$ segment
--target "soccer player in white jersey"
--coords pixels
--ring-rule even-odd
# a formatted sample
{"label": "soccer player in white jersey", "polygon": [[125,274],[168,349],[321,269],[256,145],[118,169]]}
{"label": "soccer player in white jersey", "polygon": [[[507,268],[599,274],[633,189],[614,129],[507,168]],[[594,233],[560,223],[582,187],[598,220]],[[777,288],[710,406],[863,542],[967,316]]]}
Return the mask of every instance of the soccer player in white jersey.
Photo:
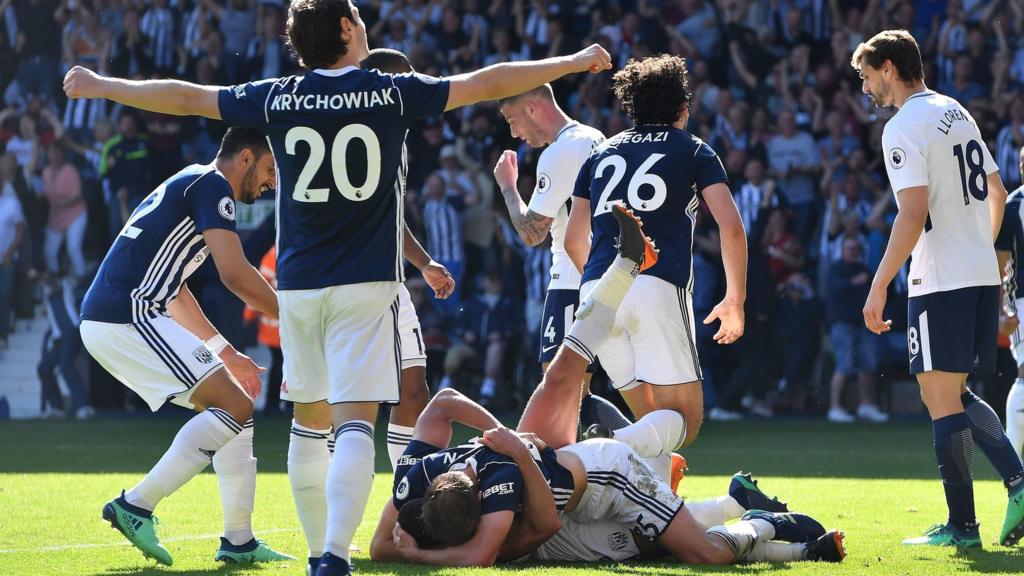
{"label": "soccer player in white jersey", "polygon": [[967,388],[966,379],[978,359],[981,370],[994,371],[998,326],[1000,277],[993,243],[999,231],[1007,195],[994,162],[973,118],[958,102],[926,88],[920,51],[914,38],[904,30],[882,31],[858,47],[850,62],[863,78],[862,90],[879,106],[897,107],[897,113],[885,124],[882,140],[884,162],[899,209],[886,250],[874,278],[863,311],[866,327],[878,335],[889,330],[891,323],[882,318],[889,284],[910,256],[908,338],[911,373],[915,374],[933,423],[934,445],[949,511],[948,522],[932,526],[922,537],[905,540],[905,544],[980,547],[982,543],[975,515],[972,464],[975,441],[1002,476],[1010,497],[998,542],[1010,546],[1024,536],[1024,470],[992,408]]}
{"label": "soccer player in white jersey", "polygon": [[[1004,307],[1004,313],[1001,317],[1000,328],[1011,338],[1011,349],[1018,366],[1017,379],[1011,388],[1006,401],[1006,434],[1016,453],[1024,459],[1024,326],[1021,326],[1019,317],[1024,307],[1024,214],[1024,185],[1008,195],[1001,228],[996,241],[997,256],[1000,270],[1006,274],[1004,287],[1007,292],[1002,300]],[[1024,167],[1024,147],[1019,152],[1020,165]]]}
{"label": "soccer player in white jersey", "polygon": [[365,24],[351,0],[296,0],[288,5],[287,38],[309,74],[264,80],[231,87],[204,86],[171,80],[133,81],[101,77],[82,67],[73,67],[64,78],[64,88],[69,97],[102,97],[147,110],[180,115],[196,115],[264,129],[275,154],[280,182],[277,207],[278,231],[278,295],[282,310],[280,321],[288,395],[300,404],[318,402],[326,396],[332,407],[336,457],[330,461],[326,493],[328,522],[318,576],[349,574],[349,550],[372,488],[374,454],[373,433],[379,403],[399,401],[401,345],[397,336],[397,294],[403,277],[401,228],[403,203],[396,182],[406,131],[414,121],[477,102],[515,95],[571,73],[604,71],[612,66],[609,54],[596,44],[567,57],[501,64],[444,79],[417,74],[390,75],[358,67],[368,53]]}
{"label": "soccer player in white jersey", "polygon": [[259,394],[261,368],[231,346],[209,322],[184,282],[211,254],[223,283],[250,306],[274,318],[279,314],[276,295],[260,273],[245,258],[235,227],[235,201],[251,203],[265,190],[273,187],[276,179],[274,159],[263,133],[250,127],[228,129],[214,163],[188,166],[157,187],[133,212],[104,259],[81,305],[81,337],[88,352],[112,375],[143,398],[154,412],[168,401],[199,412],[180,429],[166,453],[135,487],[105,505],[101,514],[135,546],[161,564],[172,565],[172,555],[159,543],[153,511],[159,503],[212,463],[218,478],[224,514],[224,535],[215,559],[234,563],[292,559],[270,549],[253,535],[251,520],[255,497],[256,459],[252,457],[253,429],[253,398]]}
{"label": "soccer player in white jersey", "polygon": [[[520,139],[533,148],[544,148],[537,162],[535,186],[528,204],[522,200],[517,187],[518,174],[517,153],[510,150],[504,151],[494,169],[494,175],[509,212],[512,224],[523,241],[530,246],[540,245],[550,231],[552,262],[540,328],[539,357],[543,369],[547,369],[573,320],[573,315],[579,304],[579,290],[581,273],[569,256],[564,245],[571,195],[580,168],[592,151],[605,138],[600,131],[572,120],[557,104],[550,85],[545,85],[498,102],[500,111],[508,123],[512,136]],[[590,374],[586,374],[581,409],[584,414],[594,415],[612,430],[630,424],[617,409],[606,400],[589,392]]]}

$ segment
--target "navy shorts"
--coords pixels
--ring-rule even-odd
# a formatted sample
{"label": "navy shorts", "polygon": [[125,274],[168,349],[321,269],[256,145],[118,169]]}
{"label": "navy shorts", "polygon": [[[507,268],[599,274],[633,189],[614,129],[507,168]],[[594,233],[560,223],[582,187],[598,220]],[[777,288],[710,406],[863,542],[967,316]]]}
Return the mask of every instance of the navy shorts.
{"label": "navy shorts", "polygon": [[942,292],[938,292],[909,298],[909,308],[907,337],[910,360],[910,373],[915,374],[935,370],[947,372],[968,374],[974,371],[977,359],[977,371],[981,373],[991,373],[995,371],[999,312],[999,286],[977,286]]}
{"label": "navy shorts", "polygon": [[567,332],[574,320],[574,314],[579,304],[579,290],[556,289],[547,291],[545,299],[540,334],[540,350],[539,359],[540,363],[547,363],[552,361]]}

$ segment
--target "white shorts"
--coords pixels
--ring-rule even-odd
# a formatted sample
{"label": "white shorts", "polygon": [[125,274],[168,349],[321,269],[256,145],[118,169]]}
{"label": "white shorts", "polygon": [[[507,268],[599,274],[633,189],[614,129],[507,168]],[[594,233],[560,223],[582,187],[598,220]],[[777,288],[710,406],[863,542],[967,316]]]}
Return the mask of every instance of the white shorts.
{"label": "white shorts", "polygon": [[[702,379],[696,347],[694,318],[691,293],[654,276],[640,275],[636,279],[619,307],[611,333],[605,343],[594,351],[616,390],[627,390],[635,386],[637,380],[656,385],[667,385],[693,382]],[[597,280],[588,282],[581,287],[581,301],[588,296],[596,284]]]}
{"label": "white shorts", "polygon": [[281,399],[301,403],[311,403],[326,400],[332,404],[350,402],[398,402],[401,364],[401,343],[398,333],[398,282],[370,282],[308,290],[282,290],[278,292],[281,345],[284,359]]}
{"label": "white shorts", "polygon": [[563,515],[581,523],[600,521],[611,521],[637,530],[648,539],[655,539],[663,533],[683,505],[683,501],[664,480],[641,459],[635,451],[625,444],[611,439],[594,439],[567,446],[559,450],[569,452],[578,456],[586,470],[588,483],[584,495],[575,509]]}
{"label": "white shorts", "polygon": [[401,366],[403,370],[412,367],[425,367],[427,359],[419,321],[415,308],[412,303],[409,291],[404,284],[399,284],[398,295],[399,302],[398,315],[398,326],[401,343]]}
{"label": "white shorts", "polygon": [[[1011,350],[1016,361],[1018,368],[1024,365],[1024,325],[1019,325],[1010,336],[1011,346]],[[1024,298],[1019,298],[1014,300],[1015,310],[1018,315],[1024,312]]]}
{"label": "white shorts", "polygon": [[81,322],[80,331],[84,346],[97,362],[119,381],[139,395],[155,413],[166,401],[191,409],[195,407],[189,400],[195,387],[223,365],[222,361],[196,336],[168,316],[158,317],[135,324],[118,324],[85,320]]}
{"label": "white shorts", "polygon": [[558,532],[534,551],[530,556],[531,560],[547,562],[593,562],[610,561],[621,562],[637,557],[640,553],[631,533],[631,525],[613,521],[580,522],[567,513],[560,517],[561,527]]}

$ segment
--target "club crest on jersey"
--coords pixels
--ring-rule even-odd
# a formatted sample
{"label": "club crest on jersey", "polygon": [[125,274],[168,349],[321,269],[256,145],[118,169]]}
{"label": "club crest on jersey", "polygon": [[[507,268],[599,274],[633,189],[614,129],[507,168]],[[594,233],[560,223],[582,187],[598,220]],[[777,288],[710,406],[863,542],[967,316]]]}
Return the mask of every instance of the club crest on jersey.
{"label": "club crest on jersey", "polygon": [[615,551],[620,551],[626,548],[630,539],[629,535],[624,532],[614,532],[608,535],[608,542],[611,549]]}
{"label": "club crest on jersey", "polygon": [[192,352],[192,354],[196,359],[198,361],[204,364],[209,364],[213,362],[213,355],[210,349],[208,349],[205,345],[202,345]]}
{"label": "club crest on jersey", "polygon": [[409,494],[409,482],[407,478],[403,478],[400,483],[396,491],[396,497],[400,500],[404,500]]}
{"label": "club crest on jersey", "polygon": [[240,100],[245,97],[245,85],[237,85],[232,88],[233,94],[235,98]]}
{"label": "club crest on jersey", "polygon": [[550,179],[547,174],[541,173],[538,177],[536,188],[537,193],[540,194],[547,192],[550,186]]}
{"label": "club crest on jersey", "polygon": [[218,203],[218,211],[221,216],[227,220],[231,221],[235,221],[235,206],[233,200],[229,197],[223,197]]}
{"label": "club crest on jersey", "polygon": [[905,165],[906,159],[906,154],[903,149],[897,147],[892,149],[889,154],[889,160],[890,166],[894,169],[900,169]]}

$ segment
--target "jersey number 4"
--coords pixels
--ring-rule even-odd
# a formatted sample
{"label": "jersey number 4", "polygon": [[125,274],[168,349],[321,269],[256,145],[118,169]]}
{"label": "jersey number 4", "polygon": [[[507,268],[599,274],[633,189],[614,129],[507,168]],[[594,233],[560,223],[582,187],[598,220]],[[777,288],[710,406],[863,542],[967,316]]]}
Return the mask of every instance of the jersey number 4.
{"label": "jersey number 4", "polygon": [[[660,176],[647,172],[665,155],[660,153],[653,153],[635,170],[628,183],[626,198],[629,206],[636,210],[643,211],[653,211],[662,206],[667,196],[667,186],[665,182]],[[609,197],[623,179],[627,170],[627,162],[621,155],[610,155],[601,160],[595,171],[595,178],[601,178],[608,167],[612,168],[612,172],[598,200],[594,216],[610,212],[611,208]],[[650,198],[641,198],[640,193],[640,188],[645,185],[649,186],[654,190]]]}
{"label": "jersey number 4", "polygon": [[953,154],[958,162],[963,194],[964,204],[969,205],[971,196],[982,202],[987,198],[989,190],[987,178],[984,168],[984,157],[980,142],[971,139],[966,146],[966,153],[963,145],[958,144],[953,147]]}
{"label": "jersey number 4", "polygon": [[[331,146],[331,167],[335,186],[344,197],[352,201],[365,201],[374,194],[380,182],[381,170],[381,153],[379,140],[373,130],[363,124],[351,124],[344,127],[337,133]],[[330,188],[308,188],[324,160],[326,149],[323,137],[314,129],[303,126],[290,128],[285,137],[285,148],[289,155],[297,155],[297,142],[305,142],[309,150],[308,157],[298,177],[292,196],[293,200],[300,202],[321,203],[329,201]],[[366,149],[366,177],[362,185],[356,186],[350,180],[347,172],[345,159],[349,144],[356,139],[360,140]]]}

